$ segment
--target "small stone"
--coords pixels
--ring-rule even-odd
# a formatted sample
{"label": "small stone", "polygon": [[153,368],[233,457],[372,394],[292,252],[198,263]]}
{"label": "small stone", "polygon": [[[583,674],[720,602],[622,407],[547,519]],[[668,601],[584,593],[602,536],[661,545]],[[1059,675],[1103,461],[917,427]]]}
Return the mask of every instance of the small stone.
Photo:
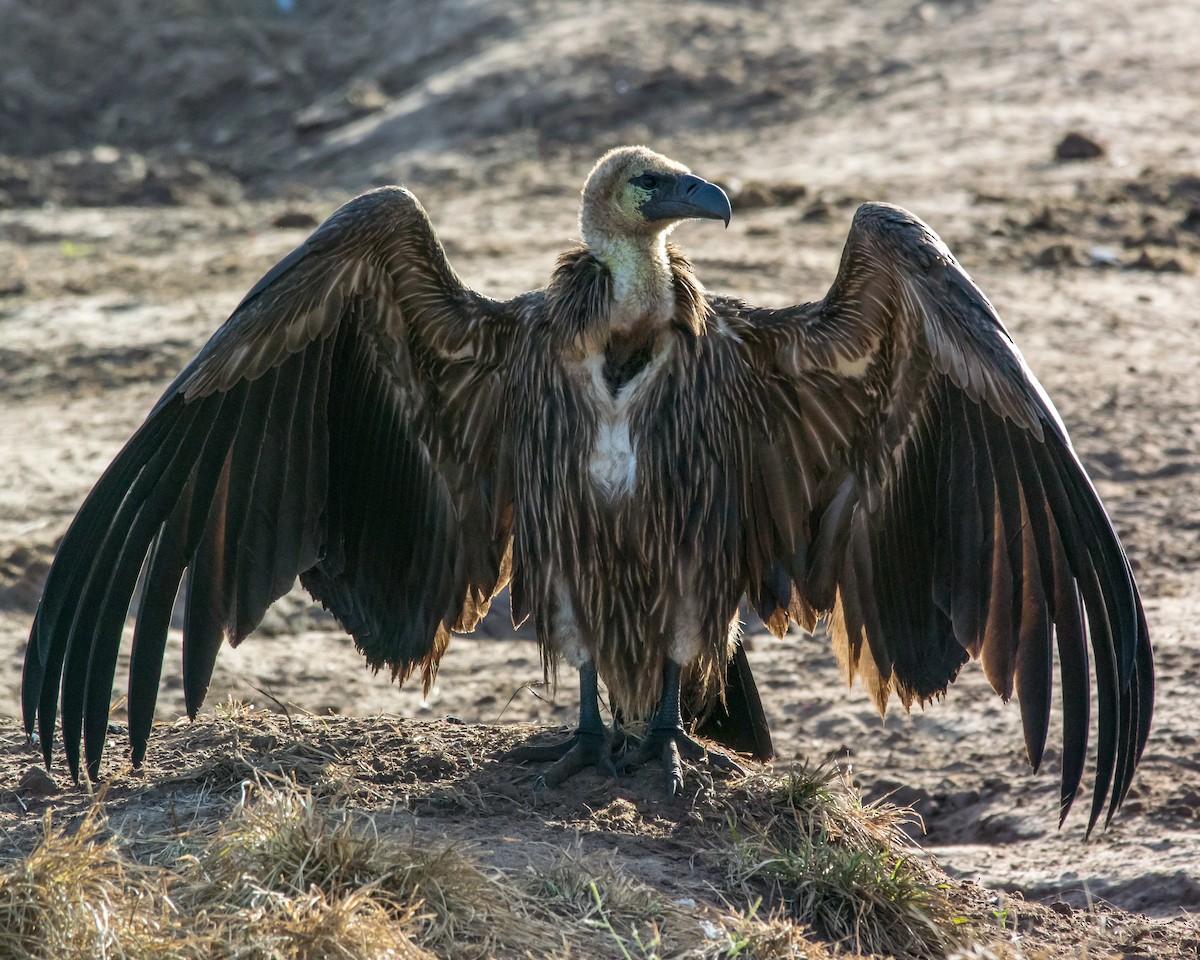
{"label": "small stone", "polygon": [[1072,916],[1074,911],[1071,905],[1063,901],[1059,900],[1049,904],[1049,909],[1058,914],[1064,916]]}
{"label": "small stone", "polygon": [[277,228],[284,229],[311,229],[317,226],[319,220],[309,212],[297,210],[289,210],[281,213],[272,220],[272,225]]}
{"label": "small stone", "polygon": [[30,796],[46,796],[60,792],[60,788],[51,776],[41,766],[30,766],[21,776],[17,790],[18,794]]}
{"label": "small stone", "polygon": [[1106,152],[1104,147],[1088,136],[1077,132],[1069,132],[1059,143],[1055,149],[1055,159],[1059,161],[1070,161],[1095,159],[1104,156]]}
{"label": "small stone", "polygon": [[1040,267],[1057,267],[1077,265],[1079,261],[1078,255],[1074,246],[1068,243],[1056,243],[1048,246],[1033,257],[1033,265]]}
{"label": "small stone", "polygon": [[830,205],[823,201],[816,201],[807,208],[801,216],[801,222],[828,222],[832,217],[833,211]]}
{"label": "small stone", "polygon": [[1092,247],[1087,252],[1088,258],[1091,264],[1098,267],[1119,267],[1122,262],[1118,253],[1115,249],[1107,247]]}

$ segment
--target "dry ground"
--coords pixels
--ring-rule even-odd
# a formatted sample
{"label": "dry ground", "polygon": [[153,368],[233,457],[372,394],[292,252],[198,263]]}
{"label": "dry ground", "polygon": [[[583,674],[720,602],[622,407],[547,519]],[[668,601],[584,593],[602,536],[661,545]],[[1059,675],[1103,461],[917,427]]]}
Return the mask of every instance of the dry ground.
{"label": "dry ground", "polygon": [[[156,5],[114,1],[62,18],[33,3],[0,3],[10,29],[1,40],[0,121],[0,346],[0,650],[0,716],[15,717],[24,637],[52,551],[82,496],[173,375],[256,278],[348,194],[376,182],[404,180],[421,195],[466,282],[498,297],[540,285],[574,231],[575,193],[596,154],[617,142],[645,141],[730,187],[736,217],[727,232],[699,223],[677,233],[708,287],[771,305],[818,298],[830,282],[854,204],[867,197],[901,203],[931,222],[992,299],[1056,403],[1129,551],[1143,590],[1158,664],[1156,723],[1129,802],[1110,828],[1085,843],[1077,821],[1055,829],[1057,752],[1035,777],[1025,767],[1016,707],[998,702],[976,671],[966,671],[943,703],[881,723],[861,690],[845,690],[826,647],[814,638],[753,636],[752,655],[783,762],[843,756],[869,799],[890,794],[916,807],[928,831],[919,841],[952,876],[1076,910],[1043,911],[1023,942],[1064,949],[1085,936],[1097,953],[1197,953],[1194,914],[1200,910],[1200,738],[1192,692],[1200,681],[1200,385],[1200,277],[1200,74],[1193,68],[1200,12],[1187,0],[1144,7],[1105,0],[832,3],[503,3],[304,5],[292,19],[202,2]],[[260,633],[219,661],[209,705],[230,695],[294,715],[460,719],[466,726],[383,720],[305,721],[286,735],[361,771],[365,742],[390,771],[352,801],[382,812],[388,792],[433,835],[471,836],[491,857],[515,836],[563,844],[578,831],[670,897],[705,899],[711,878],[688,863],[687,812],[725,789],[671,809],[646,777],[618,785],[585,773],[543,809],[515,771],[494,759],[518,730],[474,724],[572,723],[574,683],[554,697],[543,688],[537,651],[494,614],[485,637],[456,640],[429,699],[367,674],[341,631],[296,595],[276,606]],[[173,796],[202,819],[221,816],[237,798],[171,779],[232,746],[228,728],[160,730],[144,781],[121,781],[107,802],[122,825]],[[4,860],[28,853],[47,804],[77,818],[85,801],[59,774],[60,794],[16,791],[0,802]],[[11,789],[36,758],[6,719],[0,786]],[[1107,147],[1097,160],[1055,162],[1054,144],[1077,128]],[[413,779],[432,795],[451,788],[484,798],[474,807],[410,804]],[[181,688],[168,669],[158,715],[168,722],[181,713]],[[279,720],[247,718],[244,738],[279,737]]]}

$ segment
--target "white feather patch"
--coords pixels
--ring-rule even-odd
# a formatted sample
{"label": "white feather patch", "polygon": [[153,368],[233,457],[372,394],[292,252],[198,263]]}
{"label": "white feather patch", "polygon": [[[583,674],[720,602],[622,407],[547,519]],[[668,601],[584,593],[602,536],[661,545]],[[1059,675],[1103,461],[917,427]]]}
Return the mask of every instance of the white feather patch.
{"label": "white feather patch", "polygon": [[577,669],[592,658],[585,646],[583,636],[569,590],[563,581],[556,579],[554,584],[556,607],[554,613],[553,636],[558,646],[558,652],[569,665]]}
{"label": "white feather patch", "polygon": [[677,663],[688,664],[701,653],[703,627],[700,604],[692,597],[685,597],[674,625],[674,631],[669,656]]}
{"label": "white feather patch", "polygon": [[637,459],[629,428],[627,408],[619,418],[604,418],[598,425],[589,465],[589,472],[594,482],[611,499],[626,495],[634,489],[636,483]]}

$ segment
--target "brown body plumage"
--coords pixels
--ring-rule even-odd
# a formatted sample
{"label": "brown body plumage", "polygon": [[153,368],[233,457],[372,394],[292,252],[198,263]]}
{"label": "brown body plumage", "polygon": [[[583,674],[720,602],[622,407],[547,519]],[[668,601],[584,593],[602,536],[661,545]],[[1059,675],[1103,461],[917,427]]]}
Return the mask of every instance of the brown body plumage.
{"label": "brown body plumage", "polygon": [[774,632],[827,615],[842,663],[865,677],[882,708],[893,691],[907,704],[940,694],[973,654],[1000,695],[1020,697],[1029,758],[1037,766],[1048,730],[1053,638],[1057,636],[1064,705],[1063,815],[1078,791],[1089,735],[1088,633],[1101,712],[1092,820],[1120,805],[1149,730],[1153,666],[1140,603],[1125,556],[1052,408],[987,301],[928,227],[899,208],[868,203],[856,214],[837,279],[824,301],[774,311],[708,295],[666,235],[682,218],[729,218],[724,193],[646,148],[622,148],[601,158],[583,191],[581,248],[562,255],[547,287],[502,303],[469,291],[451,271],[422,207],[402,188],[383,188],[349,202],[261,281],[173,385],[95,488],[63,541],[34,624],[23,687],[27,728],[39,722],[48,761],[61,684],[64,744],[76,770],[81,732],[91,775],[100,762],[122,621],[145,557],[149,556],[131,659],[129,713],[135,760],[145,752],[172,601],[186,571],[184,683],[189,714],[200,706],[222,637],[239,642],[296,577],[340,618],[372,665],[431,678],[454,630],[471,630],[497,590],[511,581],[514,615],[533,617],[545,656],[579,667],[583,689],[580,730],[568,743],[525,756],[558,760],[545,777],[552,783],[609,757],[610,741],[594,704],[597,672],[622,717],[652,717],[638,760],[662,758],[680,786],[679,754],[699,756],[683,720],[716,705],[707,731],[746,751],[770,755],[770,739],[737,635],[738,602],[747,595]]}

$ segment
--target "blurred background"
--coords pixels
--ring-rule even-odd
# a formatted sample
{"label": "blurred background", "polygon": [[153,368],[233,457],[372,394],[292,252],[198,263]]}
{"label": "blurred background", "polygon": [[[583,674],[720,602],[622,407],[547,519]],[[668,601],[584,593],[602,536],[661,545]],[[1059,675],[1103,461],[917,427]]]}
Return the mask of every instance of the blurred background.
{"label": "blurred background", "polygon": [[528,159],[546,162],[542,177],[578,181],[580,167],[613,143],[650,140],[682,153],[731,158],[728,167],[789,172],[811,185],[865,183],[932,192],[983,174],[1024,173],[1051,160],[1061,138],[1074,129],[1097,142],[1077,141],[1067,155],[1084,160],[1106,150],[1116,165],[1193,161],[1197,86],[1194,5],[1185,0],[1148,4],[958,0],[788,3],[783,0],[659,3],[587,0],[357,0],[110,0],[89,4],[4,0],[0,63],[0,203],[164,203],[274,195],[296,185],[357,190],[378,181],[471,179]]}

